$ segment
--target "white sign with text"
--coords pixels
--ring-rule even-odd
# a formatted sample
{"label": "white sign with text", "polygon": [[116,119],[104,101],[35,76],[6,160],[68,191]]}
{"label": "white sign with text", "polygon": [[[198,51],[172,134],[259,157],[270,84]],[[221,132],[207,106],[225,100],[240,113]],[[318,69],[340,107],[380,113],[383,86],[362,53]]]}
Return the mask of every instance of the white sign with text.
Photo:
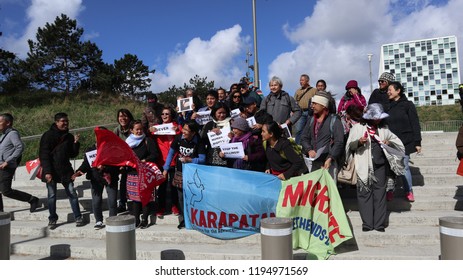
{"label": "white sign with text", "polygon": [[240,159],[244,157],[244,151],[242,142],[234,142],[236,143],[231,143],[223,144],[220,146],[221,150],[224,154],[225,158],[233,158]]}
{"label": "white sign with text", "polygon": [[173,123],[167,123],[165,124],[156,125],[153,127],[157,130],[154,133],[154,135],[176,135],[176,133]]}

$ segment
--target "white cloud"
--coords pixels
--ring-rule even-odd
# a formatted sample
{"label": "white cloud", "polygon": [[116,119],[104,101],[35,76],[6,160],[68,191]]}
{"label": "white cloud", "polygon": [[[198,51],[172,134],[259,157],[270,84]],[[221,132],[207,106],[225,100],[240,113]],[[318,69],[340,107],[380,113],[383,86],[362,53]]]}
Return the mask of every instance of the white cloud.
{"label": "white cloud", "polygon": [[20,57],[24,58],[29,50],[27,40],[31,39],[35,40],[35,36],[39,27],[43,27],[48,22],[52,23],[55,19],[63,13],[74,20],[77,16],[84,8],[82,4],[82,0],[68,0],[64,1],[60,0],[32,0],[30,5],[26,12],[28,24],[21,36],[10,36],[4,38],[4,43],[5,49],[15,53]]}
{"label": "white cloud", "polygon": [[242,29],[238,24],[228,29],[219,31],[209,40],[203,40],[200,38],[193,38],[183,50],[178,46],[178,50],[170,55],[166,68],[163,71],[158,69],[152,78],[152,90],[158,92],[166,90],[173,85],[181,86],[185,83],[189,83],[189,79],[197,75],[202,78],[207,77],[207,81],[215,81],[215,86],[229,87],[233,83],[239,81],[245,67],[243,58],[243,67],[240,67],[239,58],[244,52],[245,46],[247,46],[249,38],[239,37]]}
{"label": "white cloud", "polygon": [[[305,73],[310,74],[312,87],[318,79],[325,79],[328,84],[328,89],[337,94],[338,100],[344,92],[344,86],[349,80],[354,79],[358,81],[364,93],[368,98],[370,90],[368,52],[373,54],[372,66],[373,88],[377,87],[376,79],[381,74],[378,73],[380,48],[381,44],[395,42],[454,35],[461,39],[460,34],[463,34],[463,23],[460,19],[463,8],[463,1],[459,0],[439,1],[438,6],[431,1],[419,0],[379,0],[375,1],[365,0],[348,1],[340,0],[319,0],[315,6],[313,14],[308,17],[300,24],[293,28],[285,26],[284,29],[289,40],[297,45],[293,51],[281,54],[269,65],[269,77],[275,75],[280,77],[285,82],[298,80],[300,74]],[[293,93],[296,88],[285,88],[288,92]]]}

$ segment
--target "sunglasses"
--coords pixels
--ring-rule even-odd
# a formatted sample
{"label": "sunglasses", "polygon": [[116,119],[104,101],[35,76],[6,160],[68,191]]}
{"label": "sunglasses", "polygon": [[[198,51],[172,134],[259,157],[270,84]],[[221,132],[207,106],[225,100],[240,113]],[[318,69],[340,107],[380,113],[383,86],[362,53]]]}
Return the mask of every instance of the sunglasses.
{"label": "sunglasses", "polygon": [[387,81],[382,80],[378,80],[378,83],[387,83]]}
{"label": "sunglasses", "polygon": [[170,113],[163,113],[160,115],[170,115]]}
{"label": "sunglasses", "polygon": [[233,98],[240,98],[240,96],[233,96]]}

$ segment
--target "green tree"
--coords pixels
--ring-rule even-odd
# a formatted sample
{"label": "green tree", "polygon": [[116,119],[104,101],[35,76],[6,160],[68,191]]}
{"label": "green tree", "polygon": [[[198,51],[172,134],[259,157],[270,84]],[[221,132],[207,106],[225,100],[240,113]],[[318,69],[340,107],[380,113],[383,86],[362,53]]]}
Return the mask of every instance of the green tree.
{"label": "green tree", "polygon": [[33,75],[34,80],[39,87],[44,87],[51,91],[60,91],[68,94],[78,88],[83,81],[89,79],[91,71],[96,67],[102,63],[102,51],[93,43],[89,41],[85,42],[80,42],[84,29],[78,28],[76,20],[72,20],[68,16],[61,14],[52,24],[48,23],[42,28],[38,28],[36,36],[36,41],[28,40],[29,47],[28,58],[28,62]]}
{"label": "green tree", "polygon": [[202,78],[196,75],[189,80],[189,84],[184,83],[183,87],[177,88],[175,85],[171,87],[166,91],[159,93],[159,98],[161,103],[166,104],[171,104],[176,106],[176,100],[178,96],[185,93],[186,89],[191,88],[193,89],[200,99],[204,102],[206,96],[208,91],[214,88],[214,81],[207,82],[207,77]]}
{"label": "green tree", "polygon": [[210,82],[207,81],[207,77],[202,78],[197,75],[196,75],[188,81],[190,85],[184,84],[184,89],[191,88],[193,88],[198,96],[202,101],[204,101],[206,97],[208,91],[214,88],[214,81],[210,81]]}
{"label": "green tree", "polygon": [[30,85],[29,76],[27,70],[27,64],[22,60],[17,57],[14,53],[1,49],[0,50],[0,91],[6,93],[14,93],[26,90],[28,90]]}
{"label": "green tree", "polygon": [[115,83],[116,91],[125,95],[134,96],[138,93],[146,91],[150,87],[151,79],[148,77],[150,73],[154,73],[154,71],[149,71],[148,66],[144,65],[143,61],[139,60],[137,56],[132,54],[125,54],[123,58],[114,61]]}
{"label": "green tree", "polygon": [[181,88],[177,88],[175,85],[171,87],[166,91],[159,93],[159,102],[165,105],[169,105],[174,107],[175,108],[177,104],[177,97],[185,93],[185,89]]}

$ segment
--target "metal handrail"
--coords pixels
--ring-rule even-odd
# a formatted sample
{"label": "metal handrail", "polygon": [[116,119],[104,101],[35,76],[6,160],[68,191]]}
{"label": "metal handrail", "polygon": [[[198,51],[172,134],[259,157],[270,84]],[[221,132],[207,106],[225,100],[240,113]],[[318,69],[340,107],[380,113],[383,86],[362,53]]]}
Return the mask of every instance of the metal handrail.
{"label": "metal handrail", "polygon": [[[80,128],[70,129],[69,132],[78,132],[85,131],[93,129],[98,126],[114,126],[118,124],[116,123],[111,123],[109,124],[99,125],[88,127],[84,127]],[[40,139],[43,134],[38,134],[40,135],[25,136],[20,138],[24,141],[25,140],[31,140]]]}
{"label": "metal handrail", "polygon": [[445,121],[432,121],[420,122],[421,130],[422,131],[435,131],[454,132],[459,130],[459,129],[463,124],[463,120],[447,120]]}

